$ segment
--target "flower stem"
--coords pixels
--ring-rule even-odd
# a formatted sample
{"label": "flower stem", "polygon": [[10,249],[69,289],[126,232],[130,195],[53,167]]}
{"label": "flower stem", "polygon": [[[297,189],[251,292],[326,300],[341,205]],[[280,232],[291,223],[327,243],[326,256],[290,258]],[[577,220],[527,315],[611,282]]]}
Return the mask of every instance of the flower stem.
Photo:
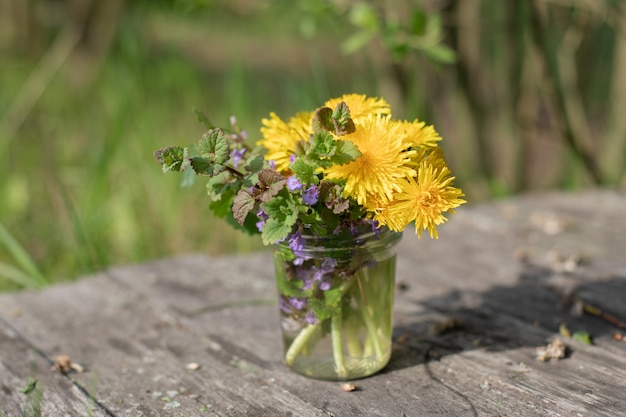
{"label": "flower stem", "polygon": [[342,312],[340,310],[331,317],[331,331],[333,354],[337,376],[341,378],[346,378],[348,374],[345,364],[342,340]]}
{"label": "flower stem", "polygon": [[[319,322],[315,324],[309,324],[300,331],[289,347],[285,355],[285,361],[289,366],[293,365],[296,359],[316,330],[320,327],[321,323]],[[331,332],[333,340],[333,350],[335,361],[337,361],[337,355],[335,341],[336,333],[339,337],[339,355],[341,355],[340,361],[343,364],[343,352],[341,348],[341,308],[339,312],[334,314],[331,323]],[[349,279],[342,284],[339,288],[340,293],[342,296],[346,294],[353,284],[355,280],[353,279]],[[335,317],[338,317],[338,326],[335,330]],[[345,365],[342,366],[345,373]]]}
{"label": "flower stem", "polygon": [[295,339],[294,339],[286,353],[285,358],[286,363],[291,366],[302,350],[305,346],[312,334],[316,331],[320,324],[318,323],[316,324],[310,324],[305,327],[300,331]]}

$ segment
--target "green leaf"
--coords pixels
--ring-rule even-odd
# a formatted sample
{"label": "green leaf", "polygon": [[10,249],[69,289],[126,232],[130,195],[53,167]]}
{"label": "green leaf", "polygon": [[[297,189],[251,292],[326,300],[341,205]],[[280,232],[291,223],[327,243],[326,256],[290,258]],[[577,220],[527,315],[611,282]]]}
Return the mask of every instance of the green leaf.
{"label": "green leaf", "polygon": [[199,122],[208,130],[211,130],[216,128],[216,126],[209,121],[209,120],[201,110],[195,107],[194,106],[193,110],[197,120]]}
{"label": "green leaf", "polygon": [[311,146],[306,156],[315,160],[320,159],[324,157],[328,158],[335,154],[336,146],[336,141],[330,132],[326,131],[322,131],[314,134],[310,140]]}
{"label": "green leaf", "polygon": [[196,172],[192,169],[185,169],[183,172],[183,176],[181,182],[181,187],[191,187],[195,182],[196,176]]}
{"label": "green leaf", "polygon": [[576,332],[572,334],[572,339],[590,345],[594,344],[590,335],[587,331],[576,331]]}
{"label": "green leaf", "polygon": [[290,232],[298,217],[298,210],[296,204],[289,198],[278,196],[266,202],[261,204],[261,207],[269,217],[268,218],[262,232],[262,239],[265,244],[273,244],[285,238]]}
{"label": "green leaf", "polygon": [[275,219],[269,218],[271,219],[267,219],[262,231],[262,239],[264,244],[267,245],[274,244],[282,240],[289,234],[291,230],[291,226],[281,222]]}
{"label": "green leaf", "polygon": [[[221,218],[232,217],[232,208],[234,199],[236,194],[232,189],[222,194],[220,200],[214,200],[210,203],[209,208],[217,217]],[[235,220],[233,218],[233,223],[237,224]]]}
{"label": "green leaf", "polygon": [[232,208],[233,216],[239,225],[243,225],[244,222],[249,212],[254,208],[255,204],[255,200],[251,194],[244,190],[240,190],[234,199]]}
{"label": "green leaf", "polygon": [[456,53],[453,49],[447,46],[442,44],[438,44],[426,49],[425,48],[425,53],[434,61],[443,64],[451,64],[455,63],[457,58]]}
{"label": "green leaf", "polygon": [[26,386],[20,391],[24,394],[29,394],[35,390],[38,382],[37,379],[30,377],[29,376]]}
{"label": "green leaf", "polygon": [[154,152],[154,156],[159,163],[163,165],[163,172],[165,173],[169,171],[180,171],[183,163],[185,159],[186,149],[178,146],[168,147],[159,149]]}
{"label": "green leaf", "polygon": [[294,162],[290,164],[290,168],[294,173],[299,180],[304,184],[316,184],[320,182],[316,174],[317,166],[303,158],[298,157]]}
{"label": "green leaf", "polygon": [[356,32],[340,44],[340,48],[343,54],[347,54],[346,55],[354,53],[360,50],[372,40],[375,36],[375,32],[363,30]]}
{"label": "green leaf", "polygon": [[351,23],[356,26],[360,28],[366,29],[372,31],[376,31],[379,27],[379,19],[374,8],[365,3],[357,3],[351,7],[348,18]]}
{"label": "green leaf", "polygon": [[355,126],[353,121],[350,115],[350,110],[345,102],[340,102],[336,107],[332,114],[332,116],[334,127],[334,132],[339,136],[352,133],[355,131]]}
{"label": "green leaf", "polygon": [[196,174],[201,175],[205,175],[212,176],[217,174],[225,170],[224,165],[216,164],[210,160],[206,158],[202,157],[193,157],[190,161],[192,169]]}
{"label": "green leaf", "polygon": [[198,144],[198,151],[201,156],[213,163],[220,164],[226,163],[230,157],[230,142],[228,138],[221,129],[213,129],[203,134],[203,135]]}
{"label": "green leaf", "polygon": [[334,131],[335,129],[333,119],[333,110],[328,107],[321,107],[316,110],[313,117],[312,122],[312,128],[313,132],[328,131]]}
{"label": "green leaf", "polygon": [[227,192],[230,189],[239,189],[237,181],[233,181],[231,174],[227,171],[222,171],[216,175],[212,176],[207,182],[206,186],[209,197],[214,201],[220,200],[223,194]]}
{"label": "green leaf", "polygon": [[256,155],[247,161],[246,165],[244,167],[245,170],[252,173],[257,172],[262,170],[264,163],[264,157],[261,155]]}
{"label": "green leaf", "polygon": [[421,9],[416,7],[413,11],[411,17],[410,27],[413,34],[421,36],[425,34],[426,29],[427,17],[425,13]]}
{"label": "green leaf", "polygon": [[273,197],[279,193],[282,188],[286,185],[287,179],[283,176],[270,168],[265,168],[259,172],[258,179],[258,185],[261,190],[260,199],[263,202],[269,201]]}
{"label": "green leaf", "polygon": [[353,142],[346,140],[337,140],[336,143],[336,153],[332,156],[331,161],[335,164],[341,165],[349,163],[360,157],[362,155],[361,153]]}

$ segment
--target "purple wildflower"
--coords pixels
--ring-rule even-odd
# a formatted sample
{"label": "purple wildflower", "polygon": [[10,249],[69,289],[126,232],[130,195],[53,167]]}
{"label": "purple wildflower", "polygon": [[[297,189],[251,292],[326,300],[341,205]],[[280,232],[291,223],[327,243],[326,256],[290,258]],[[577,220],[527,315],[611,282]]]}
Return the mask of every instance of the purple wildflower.
{"label": "purple wildflower", "polygon": [[312,185],[302,193],[302,198],[305,203],[309,205],[313,205],[317,203],[319,196],[319,188],[314,185]]}
{"label": "purple wildflower", "polygon": [[276,161],[272,160],[271,160],[269,161],[268,162],[269,166],[272,170],[276,170]]}
{"label": "purple wildflower", "polygon": [[302,234],[301,230],[297,230],[296,232],[292,234],[289,238],[289,246],[296,256],[298,255],[298,252],[300,252],[304,249],[305,241],[303,237],[302,239]]}
{"label": "purple wildflower", "polygon": [[295,175],[293,175],[287,178],[287,187],[289,191],[297,191],[301,190],[304,186],[297,178]]}
{"label": "purple wildflower", "polygon": [[266,221],[269,217],[264,211],[263,209],[259,209],[259,210],[256,214],[260,221],[256,222],[256,226],[259,232],[262,232],[262,230],[265,225]]}
{"label": "purple wildflower", "polygon": [[243,158],[246,149],[244,148],[240,149],[233,149],[231,153],[231,157],[233,160],[233,165],[236,170],[238,166],[241,162]]}
{"label": "purple wildflower", "polygon": [[308,324],[312,325],[317,324],[318,320],[314,313],[312,311],[308,311],[305,317],[305,322]]}
{"label": "purple wildflower", "polygon": [[295,162],[296,158],[296,156],[297,155],[293,154],[291,155],[290,155],[289,159],[290,163],[291,163]]}
{"label": "purple wildflower", "polygon": [[282,312],[287,313],[285,314],[291,313],[291,306],[285,296],[280,296],[279,299],[279,307]]}
{"label": "purple wildflower", "polygon": [[243,140],[247,140],[248,139],[248,135],[247,131],[243,130],[240,133],[240,135]]}
{"label": "purple wildflower", "polygon": [[256,215],[259,219],[266,220],[269,218],[269,214],[268,216],[265,211],[261,208],[260,208]]}
{"label": "purple wildflower", "polygon": [[297,310],[301,310],[307,306],[307,302],[306,298],[298,297],[293,297],[289,299],[289,303]]}
{"label": "purple wildflower", "polygon": [[374,220],[368,219],[364,221],[372,226],[372,232],[375,232],[375,234],[379,234],[381,232],[381,228],[379,226],[379,222],[376,220]]}

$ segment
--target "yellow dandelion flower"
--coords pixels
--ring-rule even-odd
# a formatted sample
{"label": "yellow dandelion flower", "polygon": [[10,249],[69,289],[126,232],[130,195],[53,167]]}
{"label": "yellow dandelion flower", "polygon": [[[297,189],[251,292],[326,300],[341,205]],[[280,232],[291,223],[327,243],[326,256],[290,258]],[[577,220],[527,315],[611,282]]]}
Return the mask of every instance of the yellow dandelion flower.
{"label": "yellow dandelion flower", "polygon": [[264,138],[257,142],[257,146],[262,146],[267,149],[267,153],[264,158],[269,161],[275,161],[277,171],[282,172],[288,171],[289,168],[290,158],[294,153],[295,145],[298,141],[307,140],[312,132],[311,121],[314,113],[308,112],[299,113],[294,116],[286,123],[272,112],[269,119],[266,118],[262,119],[262,123],[261,132]]}
{"label": "yellow dandelion flower", "polygon": [[439,238],[436,227],[447,220],[443,213],[454,213],[454,208],[466,202],[461,197],[465,196],[461,190],[451,185],[454,179],[448,167],[438,168],[426,163],[420,163],[417,178],[410,177],[400,183],[401,191],[394,195],[394,200],[390,203],[385,212],[379,214],[379,222],[387,224],[393,230],[402,231],[411,221],[415,221],[416,234],[421,238],[422,230],[428,230],[431,238]]}
{"label": "yellow dandelion flower", "polygon": [[367,97],[366,95],[354,94],[346,94],[340,97],[328,100],[323,106],[333,109],[341,102],[345,102],[349,108],[351,117],[355,122],[359,119],[367,117],[371,114],[380,115],[389,115],[391,111],[389,104],[382,98]]}
{"label": "yellow dandelion flower", "polygon": [[438,147],[421,147],[416,150],[416,152],[411,158],[407,165],[417,170],[421,163],[425,163],[432,166],[436,169],[440,170],[446,168],[447,164],[444,157],[444,153],[442,149]]}
{"label": "yellow dandelion flower", "polygon": [[356,124],[356,131],[342,138],[355,144],[362,156],[347,164],[332,166],[324,171],[325,177],[329,179],[345,180],[344,196],[355,198],[360,205],[366,206],[371,195],[377,195],[382,201],[390,200],[394,191],[400,191],[398,180],[404,177],[416,175],[414,170],[406,165],[416,151],[408,151],[405,134],[399,125],[391,123],[389,115],[377,117],[372,115]]}
{"label": "yellow dandelion flower", "polygon": [[438,133],[437,133],[432,125],[426,126],[425,122],[421,122],[416,119],[412,122],[406,121],[397,121],[395,122],[403,127],[406,131],[408,139],[413,147],[436,147],[438,141],[443,140]]}

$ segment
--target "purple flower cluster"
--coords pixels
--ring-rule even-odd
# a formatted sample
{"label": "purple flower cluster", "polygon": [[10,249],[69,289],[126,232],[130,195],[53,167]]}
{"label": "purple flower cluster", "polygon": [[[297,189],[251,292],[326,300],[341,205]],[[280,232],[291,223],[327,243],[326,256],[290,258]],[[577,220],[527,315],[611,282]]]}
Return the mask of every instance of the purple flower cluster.
{"label": "purple flower cluster", "polygon": [[231,157],[233,161],[233,166],[236,170],[237,169],[239,164],[240,164],[244,157],[244,154],[246,150],[245,148],[239,149],[234,148],[231,152]]}
{"label": "purple flower cluster", "polygon": [[302,196],[303,201],[307,204],[312,206],[313,205],[317,203],[319,198],[319,189],[316,185],[311,185],[310,187],[303,191]]}
{"label": "purple flower cluster", "polygon": [[305,311],[304,322],[308,324],[315,324],[319,321],[312,311],[306,311],[308,306],[307,299],[303,297],[287,297],[282,295],[279,299],[279,307],[282,312],[286,314],[293,314],[294,311],[304,313]]}
{"label": "purple flower cluster", "polygon": [[256,226],[259,232],[262,232],[264,226],[266,221],[269,217],[265,212],[263,209],[259,209],[259,210],[256,215],[259,220],[256,224]]}

